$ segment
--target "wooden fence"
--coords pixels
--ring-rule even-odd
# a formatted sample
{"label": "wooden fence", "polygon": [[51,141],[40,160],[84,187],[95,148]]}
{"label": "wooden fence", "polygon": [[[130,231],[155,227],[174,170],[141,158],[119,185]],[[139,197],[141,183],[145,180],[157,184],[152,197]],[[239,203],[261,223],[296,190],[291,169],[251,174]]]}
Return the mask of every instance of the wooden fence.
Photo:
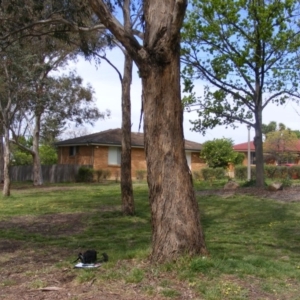
{"label": "wooden fence", "polygon": [[[79,168],[84,165],[76,165],[58,164],[56,165],[42,165],[42,173],[44,182],[52,183],[71,182],[76,182],[76,177],[78,173]],[[14,166],[10,167],[10,175],[11,181],[23,182],[26,181],[33,181],[33,166]],[[93,166],[85,165],[85,167],[91,167]]]}

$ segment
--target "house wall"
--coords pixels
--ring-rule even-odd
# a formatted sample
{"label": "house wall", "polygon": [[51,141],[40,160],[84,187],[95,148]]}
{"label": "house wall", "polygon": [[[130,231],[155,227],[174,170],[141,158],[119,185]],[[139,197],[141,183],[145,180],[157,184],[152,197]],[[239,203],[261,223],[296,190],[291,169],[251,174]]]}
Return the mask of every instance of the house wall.
{"label": "house wall", "polygon": [[58,162],[61,164],[70,164],[89,165],[93,165],[93,159],[92,151],[93,151],[92,147],[88,146],[79,146],[78,150],[76,155],[72,156],[69,155],[69,147],[60,147],[58,150]]}
{"label": "house wall", "polygon": [[131,168],[132,166],[132,177],[135,178],[136,178],[136,171],[139,170],[147,170],[146,162],[145,157],[145,153],[144,149],[138,148],[132,148],[131,152],[132,163]]}
{"label": "house wall", "polygon": [[192,152],[191,155],[191,171],[198,171],[203,168],[207,167],[206,163],[205,162],[201,157],[200,159],[200,153],[198,152]]}
{"label": "house wall", "polygon": [[[108,151],[109,147],[101,146],[96,146],[94,150],[94,161],[93,165],[95,170],[99,169],[103,169],[110,170],[111,172],[111,177],[114,178],[120,178],[120,166],[118,165],[109,165],[108,162]],[[132,148],[131,151],[131,157],[132,165],[131,163],[132,173],[132,177],[136,179],[136,171],[139,170],[145,170],[147,169],[146,165],[144,149],[136,148]]]}
{"label": "house wall", "polygon": [[[60,164],[75,164],[92,165],[95,170],[103,169],[111,171],[111,179],[120,178],[120,165],[108,165],[108,146],[80,146],[75,156],[69,156],[69,147],[58,147],[58,160]],[[135,179],[137,170],[145,170],[147,169],[144,149],[140,148],[131,148],[132,166],[132,178]],[[199,152],[191,152],[191,171],[197,171],[206,166],[205,162],[199,157]]]}

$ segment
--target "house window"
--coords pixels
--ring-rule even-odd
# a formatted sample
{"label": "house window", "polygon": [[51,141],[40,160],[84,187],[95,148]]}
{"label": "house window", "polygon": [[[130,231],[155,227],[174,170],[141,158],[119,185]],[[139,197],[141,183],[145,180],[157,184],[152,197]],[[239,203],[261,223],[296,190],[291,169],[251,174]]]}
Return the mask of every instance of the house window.
{"label": "house window", "polygon": [[121,148],[117,147],[109,147],[108,154],[108,164],[111,165],[120,165],[121,163]]}
{"label": "house window", "polygon": [[79,147],[77,146],[70,146],[69,149],[69,156],[74,156],[79,153]]}

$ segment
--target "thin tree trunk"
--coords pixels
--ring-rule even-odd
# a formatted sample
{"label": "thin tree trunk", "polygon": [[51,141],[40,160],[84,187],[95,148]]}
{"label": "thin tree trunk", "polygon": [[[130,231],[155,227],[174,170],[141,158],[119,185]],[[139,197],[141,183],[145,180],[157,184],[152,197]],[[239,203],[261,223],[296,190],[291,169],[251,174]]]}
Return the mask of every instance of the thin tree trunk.
{"label": "thin tree trunk", "polygon": [[40,116],[36,116],[35,119],[35,125],[33,137],[33,182],[34,186],[39,186],[43,184],[42,172],[40,159],[39,152],[39,147],[40,127]]}
{"label": "thin tree trunk", "polygon": [[5,138],[4,145],[4,179],[3,192],[3,196],[10,196],[10,186],[11,184],[9,171],[10,161],[10,155],[9,136],[9,130],[6,128],[4,128],[4,140]]}
{"label": "thin tree trunk", "polygon": [[258,111],[255,117],[256,118],[255,127],[255,133],[254,142],[256,158],[256,186],[260,188],[263,188],[265,184],[264,179],[264,160],[263,151],[262,130],[262,110],[261,110],[259,111]]}
{"label": "thin tree trunk", "polygon": [[131,105],[130,92],[132,77],[132,60],[128,54],[125,54],[124,71],[122,83],[122,141],[121,164],[121,184],[122,204],[122,208],[123,214],[128,215],[134,215],[135,211],[133,192],[132,184],[131,165]]}
{"label": "thin tree trunk", "polygon": [[152,216],[152,253],[151,258],[153,262],[159,262],[176,259],[180,255],[187,254],[194,255],[207,253],[200,221],[199,210],[192,183],[192,177],[187,164],[184,148],[183,123],[183,110],[180,95],[179,56],[179,50],[173,56],[169,64],[163,67],[157,66],[152,68],[147,77],[143,78],[144,127],[146,156],[148,175],[149,194]]}
{"label": "thin tree trunk", "polygon": [[3,138],[3,134],[1,134],[0,137],[0,183],[3,183],[4,181],[4,147]]}

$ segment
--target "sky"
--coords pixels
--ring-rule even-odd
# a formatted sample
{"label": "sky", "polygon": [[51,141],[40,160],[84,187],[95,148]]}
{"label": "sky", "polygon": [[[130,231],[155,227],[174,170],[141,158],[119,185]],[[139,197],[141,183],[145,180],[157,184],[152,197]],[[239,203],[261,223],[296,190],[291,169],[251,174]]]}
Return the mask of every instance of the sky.
{"label": "sky", "polygon": [[[103,60],[100,65],[96,67],[94,62],[87,61],[83,58],[79,58],[78,62],[69,64],[69,69],[75,69],[78,75],[82,77],[85,84],[90,83],[95,92],[96,103],[100,111],[111,110],[111,117],[104,120],[97,121],[93,127],[87,127],[89,133],[92,133],[115,128],[121,128],[121,84],[117,72]],[[192,126],[189,121],[197,118],[196,112],[188,113],[184,114],[184,137],[188,140],[200,143],[210,140],[221,138],[231,138],[235,144],[247,142],[248,138],[248,130],[245,124],[237,124],[238,128],[234,129],[223,126],[219,126],[206,132],[205,136],[199,133],[189,130]],[[300,107],[293,103],[288,103],[279,107],[273,104],[266,107],[263,113],[263,123],[267,124],[272,121],[279,123],[283,123],[288,127],[295,130],[300,130]],[[141,107],[141,83],[135,68],[133,74],[133,80],[131,88],[131,105],[132,132],[138,132],[139,128],[139,124]],[[123,73],[123,56],[121,52],[117,50],[113,50],[107,53],[107,58],[111,60],[121,73]],[[254,130],[251,128],[250,133],[251,141],[254,136]],[[203,90],[200,82],[197,86],[199,91]]]}

